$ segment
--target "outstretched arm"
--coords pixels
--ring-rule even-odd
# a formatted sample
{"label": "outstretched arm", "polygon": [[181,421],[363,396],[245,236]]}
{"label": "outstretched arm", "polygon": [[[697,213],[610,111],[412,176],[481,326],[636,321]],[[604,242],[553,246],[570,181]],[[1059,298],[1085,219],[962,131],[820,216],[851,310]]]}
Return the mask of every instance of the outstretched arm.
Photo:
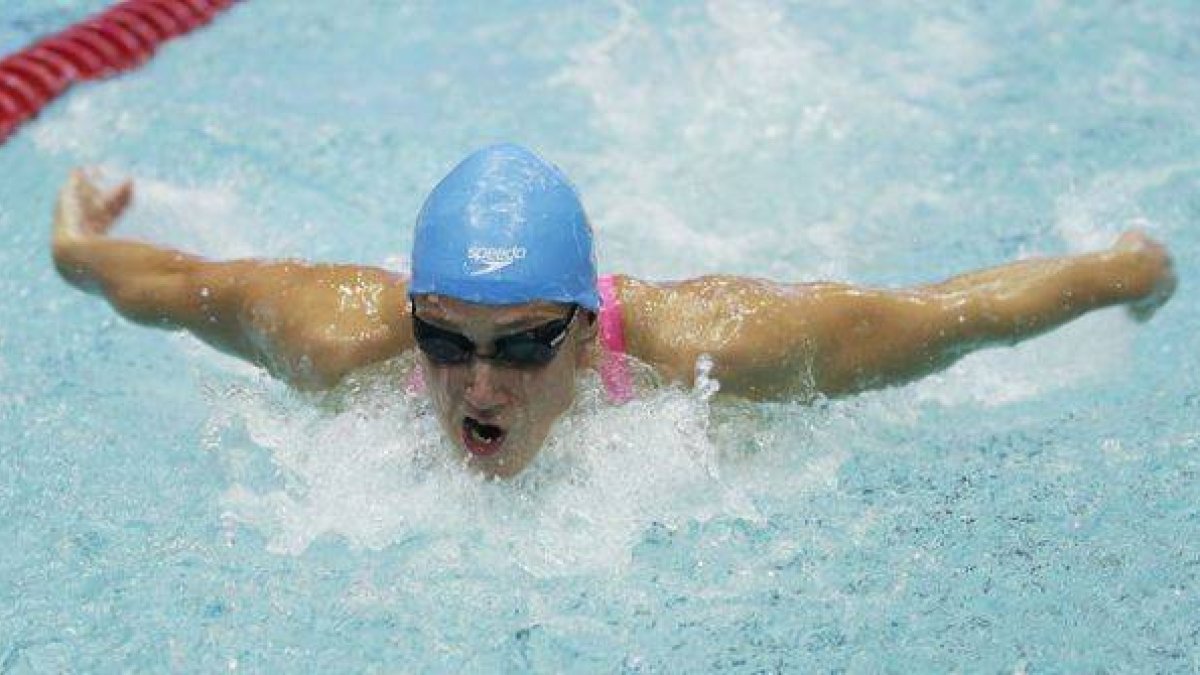
{"label": "outstretched arm", "polygon": [[956,277],[942,283],[900,290],[869,289],[840,284],[777,284],[735,277],[709,277],[665,286],[627,282],[630,351],[676,379],[690,381],[696,357],[707,352],[714,358],[714,372],[724,392],[760,399],[821,393],[837,395],[905,382],[947,367],[967,353],[983,347],[1014,343],[1047,331],[1093,309],[1126,303],[1134,317],[1144,321],[1171,296],[1176,283],[1169,256],[1161,245],[1139,232],[1128,232],[1110,250],[1075,256],[1024,261]]}
{"label": "outstretched arm", "polygon": [[73,171],[61,192],[54,218],[52,242],[55,265],[63,278],[80,289],[105,297],[124,317],[144,325],[189,331],[212,346],[268,369],[273,374],[303,389],[330,387],[349,371],[396,354],[412,346],[404,281],[380,269],[341,265],[310,265],[294,262],[267,262],[251,260],[218,262],[144,243],[105,236],[133,197],[130,182],[102,194],[80,171]]}

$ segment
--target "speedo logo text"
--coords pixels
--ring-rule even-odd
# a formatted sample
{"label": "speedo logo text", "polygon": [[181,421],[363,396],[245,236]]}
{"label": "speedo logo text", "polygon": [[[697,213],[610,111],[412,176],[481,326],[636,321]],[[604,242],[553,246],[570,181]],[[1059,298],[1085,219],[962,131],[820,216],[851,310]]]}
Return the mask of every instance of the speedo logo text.
{"label": "speedo logo text", "polygon": [[468,248],[466,268],[469,275],[476,276],[493,273],[508,267],[517,261],[525,258],[527,254],[527,249],[521,246],[503,247],[483,247],[477,246]]}

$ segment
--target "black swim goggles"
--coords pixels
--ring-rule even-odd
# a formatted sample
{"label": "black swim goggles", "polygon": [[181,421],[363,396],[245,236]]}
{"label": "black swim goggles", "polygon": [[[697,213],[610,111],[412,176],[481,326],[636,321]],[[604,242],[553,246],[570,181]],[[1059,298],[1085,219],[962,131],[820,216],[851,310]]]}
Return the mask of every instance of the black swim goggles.
{"label": "black swim goggles", "polygon": [[462,334],[440,328],[423,320],[416,315],[415,306],[411,306],[414,334],[417,345],[432,363],[439,365],[459,365],[467,363],[473,358],[485,359],[501,365],[513,367],[538,367],[547,365],[553,360],[565,339],[579,305],[572,305],[570,313],[566,317],[526,330],[494,339],[494,355],[482,356],[477,353],[477,345]]}

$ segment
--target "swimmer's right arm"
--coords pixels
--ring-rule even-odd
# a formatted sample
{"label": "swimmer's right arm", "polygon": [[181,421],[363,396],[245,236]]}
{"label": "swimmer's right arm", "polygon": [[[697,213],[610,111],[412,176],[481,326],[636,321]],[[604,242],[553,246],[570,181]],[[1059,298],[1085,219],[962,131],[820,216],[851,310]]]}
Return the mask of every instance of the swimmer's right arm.
{"label": "swimmer's right arm", "polygon": [[352,370],[397,354],[413,346],[403,280],[385,271],[370,267],[248,260],[217,262],[146,243],[107,237],[108,232],[133,197],[130,182],[103,194],[79,171],[73,172],[62,190],[55,213],[52,242],[55,265],[65,280],[82,290],[105,297],[121,315],[139,324],[170,329],[185,329],[216,348],[260,366],[301,389],[329,388]]}

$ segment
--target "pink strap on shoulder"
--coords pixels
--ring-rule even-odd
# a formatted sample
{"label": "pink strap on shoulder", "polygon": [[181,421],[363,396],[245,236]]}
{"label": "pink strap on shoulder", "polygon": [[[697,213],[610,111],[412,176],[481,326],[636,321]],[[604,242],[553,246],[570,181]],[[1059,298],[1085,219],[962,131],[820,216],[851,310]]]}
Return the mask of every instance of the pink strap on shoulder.
{"label": "pink strap on shoulder", "polygon": [[616,403],[625,403],[633,398],[633,380],[629,365],[625,359],[626,347],[620,303],[617,297],[613,275],[604,275],[597,280],[602,303],[598,319],[599,323],[599,337],[603,352],[600,368],[600,375],[610,400]]}

